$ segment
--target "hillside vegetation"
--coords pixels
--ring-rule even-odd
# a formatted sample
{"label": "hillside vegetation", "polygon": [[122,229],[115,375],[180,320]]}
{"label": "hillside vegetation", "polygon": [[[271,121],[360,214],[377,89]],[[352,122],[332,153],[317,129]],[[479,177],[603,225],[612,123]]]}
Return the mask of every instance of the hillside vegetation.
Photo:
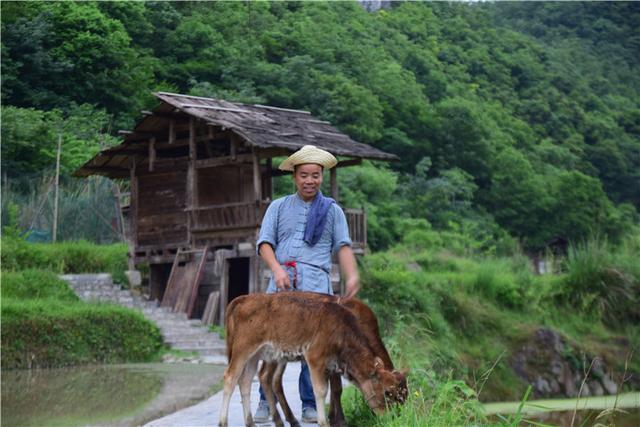
{"label": "hillside vegetation", "polygon": [[[2,328],[2,369],[58,367],[82,364],[140,362],[153,361],[163,349],[162,337],[157,327],[135,311],[113,305],[81,302],[68,283],[58,277],[58,273],[79,273],[107,271],[114,266],[104,261],[110,259],[113,264],[126,264],[126,248],[122,245],[107,247],[82,242],[44,245],[29,244],[14,236],[5,228],[5,235],[2,239],[2,271],[0,280]],[[121,265],[118,271],[121,276],[124,269]]]}
{"label": "hillside vegetation", "polygon": [[[622,391],[639,387],[640,303],[639,237],[640,181],[640,2],[393,2],[392,7],[371,13],[355,2],[2,2],[2,105],[3,224],[12,226],[12,241],[3,240],[2,263],[54,270],[73,268],[75,258],[101,269],[120,269],[125,260],[123,245],[87,260],[74,243],[59,247],[60,259],[44,245],[27,245],[21,232],[50,230],[51,182],[58,136],[63,140],[60,240],[119,241],[110,221],[114,185],[99,179],[73,180],[69,175],[102,148],[118,144],[117,129],[131,129],[143,110],[156,106],[151,91],[166,91],[307,110],[356,139],[399,156],[392,164],[373,162],[338,170],[341,203],[367,209],[369,254],[362,259],[362,297],[378,313],[384,338],[398,366],[411,368],[409,403],[375,419],[358,393],[344,400],[350,426],[490,425],[478,402],[545,395],[544,388],[527,389],[535,377],[548,375],[549,363],[524,363],[537,355],[536,337],[549,337],[562,344],[561,352],[545,355],[583,376],[599,358]],[[3,365],[6,321],[14,318],[15,329],[26,324],[19,316],[25,311],[38,320],[41,302],[17,302],[26,294],[22,285],[6,288],[3,272]],[[553,274],[538,276],[531,271],[531,255],[545,259]],[[273,185],[278,194],[291,190],[289,179],[281,176]],[[496,424],[513,427],[523,422],[520,413]],[[14,284],[33,273],[15,272]],[[613,424],[615,412],[598,421]],[[59,302],[50,306],[66,317]]]}
{"label": "hillside vegetation", "polygon": [[[638,26],[640,7],[637,3],[444,3],[398,2],[390,9],[368,14],[357,2],[16,2],[2,4],[2,38],[3,164],[13,190],[7,201],[27,205],[16,193],[29,192],[37,175],[53,166],[58,133],[63,136],[62,170],[66,176],[103,147],[117,142],[114,130],[131,127],[143,108],[153,107],[152,90],[164,90],[307,110],[331,122],[357,140],[399,155],[399,163],[340,171],[345,204],[364,205],[370,214],[369,240],[374,249],[386,248],[398,241],[407,219],[426,219],[437,229],[471,228],[479,241],[509,236],[517,239],[529,250],[539,250],[552,241],[579,241],[596,232],[618,242],[637,221],[640,201],[640,84]],[[20,221],[26,228],[31,220],[24,211]],[[98,227],[86,227],[85,234],[97,233]],[[78,224],[64,232],[72,235]]]}

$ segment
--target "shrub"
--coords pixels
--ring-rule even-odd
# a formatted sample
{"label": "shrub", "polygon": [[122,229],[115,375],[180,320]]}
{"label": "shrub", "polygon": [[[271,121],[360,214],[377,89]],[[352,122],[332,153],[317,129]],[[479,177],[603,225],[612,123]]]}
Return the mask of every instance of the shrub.
{"label": "shrub", "polygon": [[592,239],[585,243],[570,247],[568,256],[565,263],[566,275],[563,281],[563,293],[560,297],[570,304],[588,313],[597,315],[609,324],[620,324],[636,322],[640,320],[640,274],[636,265],[639,253],[630,245],[615,253],[607,242],[597,239]]}
{"label": "shrub", "polygon": [[15,368],[56,367],[79,364],[100,363],[146,362],[154,358],[162,347],[162,339],[158,328],[140,314],[128,309],[110,305],[77,303],[72,305],[62,301],[49,300],[19,301],[5,298],[2,302],[2,369]]}
{"label": "shrub", "polygon": [[34,299],[54,299],[62,301],[70,301],[74,302],[79,301],[78,297],[70,287],[67,282],[59,278],[57,274],[47,271],[30,269],[22,271],[1,273],[1,286],[3,298],[27,300]]}

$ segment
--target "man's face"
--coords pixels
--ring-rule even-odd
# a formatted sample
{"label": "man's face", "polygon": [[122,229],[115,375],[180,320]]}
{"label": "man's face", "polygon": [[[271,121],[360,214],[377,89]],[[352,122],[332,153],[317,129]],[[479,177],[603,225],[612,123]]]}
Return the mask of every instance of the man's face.
{"label": "man's face", "polygon": [[323,179],[323,168],[317,164],[304,164],[296,166],[294,174],[294,180],[298,193],[302,199],[308,202],[312,200],[320,189]]}

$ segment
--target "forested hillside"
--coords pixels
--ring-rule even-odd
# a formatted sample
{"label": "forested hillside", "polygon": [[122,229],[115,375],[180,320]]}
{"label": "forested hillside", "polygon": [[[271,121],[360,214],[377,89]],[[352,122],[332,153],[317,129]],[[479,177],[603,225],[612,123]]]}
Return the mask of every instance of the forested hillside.
{"label": "forested hillside", "polygon": [[637,224],[640,200],[640,3],[444,3],[396,2],[390,9],[369,13],[356,2],[2,2],[2,161],[5,180],[36,176],[54,167],[57,134],[64,136],[63,171],[67,176],[102,147],[117,142],[116,130],[131,128],[143,108],[153,107],[152,91],[162,90],[308,110],[334,124],[355,139],[396,154],[402,159],[391,165],[370,164],[341,172],[344,203],[366,206],[370,218],[369,240],[375,250],[388,247],[416,220],[425,220],[439,230],[463,230],[489,247],[518,239],[527,250],[538,251],[554,240],[580,241],[592,234],[605,235],[614,243]]}

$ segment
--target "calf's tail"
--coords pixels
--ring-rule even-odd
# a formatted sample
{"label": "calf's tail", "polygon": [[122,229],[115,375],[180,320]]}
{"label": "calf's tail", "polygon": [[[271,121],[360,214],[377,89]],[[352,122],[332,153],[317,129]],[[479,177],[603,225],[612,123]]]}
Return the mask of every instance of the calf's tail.
{"label": "calf's tail", "polygon": [[237,300],[233,300],[226,308],[225,322],[226,344],[226,349],[228,361],[229,362],[231,361],[232,353],[232,344],[234,340],[234,336],[235,320],[234,311],[237,306]]}

